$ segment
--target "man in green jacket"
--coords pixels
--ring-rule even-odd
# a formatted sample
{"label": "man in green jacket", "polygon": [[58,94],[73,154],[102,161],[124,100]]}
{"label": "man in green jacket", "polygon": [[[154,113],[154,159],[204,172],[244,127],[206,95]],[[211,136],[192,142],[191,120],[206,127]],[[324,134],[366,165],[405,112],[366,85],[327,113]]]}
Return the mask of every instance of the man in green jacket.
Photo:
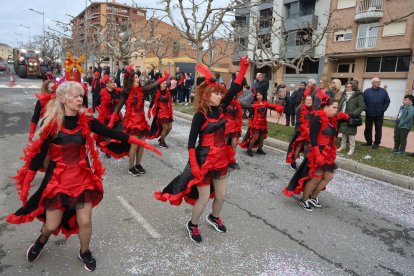
{"label": "man in green jacket", "polygon": [[394,153],[398,155],[404,154],[407,142],[407,137],[413,125],[414,112],[414,108],[413,104],[414,98],[412,95],[405,95],[403,101],[403,105],[400,107],[396,122],[395,121],[394,138]]}

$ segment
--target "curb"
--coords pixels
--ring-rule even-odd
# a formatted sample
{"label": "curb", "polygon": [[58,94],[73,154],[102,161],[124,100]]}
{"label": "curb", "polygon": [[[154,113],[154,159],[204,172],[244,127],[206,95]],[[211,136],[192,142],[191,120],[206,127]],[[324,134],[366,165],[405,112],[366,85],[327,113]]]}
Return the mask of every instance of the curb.
{"label": "curb", "polygon": [[[414,178],[407,176],[398,174],[385,170],[377,168],[367,165],[359,163],[358,162],[341,157],[337,157],[335,162],[336,162],[339,168],[358,174],[368,177],[386,182],[404,188],[412,190],[414,189]],[[270,147],[281,150],[286,152],[288,147],[288,143],[283,141],[268,137],[264,142],[264,144]],[[174,110],[174,116],[183,119],[187,120],[192,121],[193,116],[176,110]],[[243,129],[243,134],[245,131]]]}

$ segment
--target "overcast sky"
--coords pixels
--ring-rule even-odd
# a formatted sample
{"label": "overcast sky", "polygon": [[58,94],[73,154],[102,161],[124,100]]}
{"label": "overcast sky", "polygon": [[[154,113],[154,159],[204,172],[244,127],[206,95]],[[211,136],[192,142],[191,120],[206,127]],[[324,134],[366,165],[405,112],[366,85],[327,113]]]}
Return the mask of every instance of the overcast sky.
{"label": "overcast sky", "polygon": [[[24,43],[27,43],[29,39],[29,30],[21,25],[30,26],[30,34],[32,42],[35,35],[42,35],[42,15],[29,10],[31,8],[40,12],[44,10],[45,16],[45,29],[47,30],[49,26],[54,28],[56,24],[53,20],[56,20],[64,22],[69,22],[71,18],[65,14],[69,14],[75,16],[85,9],[85,0],[1,0],[2,7],[0,9],[0,43],[5,43],[13,47],[19,47],[21,38],[22,38]],[[117,0],[118,3],[125,3],[129,5],[133,2],[130,0]],[[149,1],[137,0],[138,6],[144,6],[142,4]],[[106,2],[106,0],[102,0],[100,1],[92,1],[95,2]],[[88,5],[91,2],[88,0]]]}

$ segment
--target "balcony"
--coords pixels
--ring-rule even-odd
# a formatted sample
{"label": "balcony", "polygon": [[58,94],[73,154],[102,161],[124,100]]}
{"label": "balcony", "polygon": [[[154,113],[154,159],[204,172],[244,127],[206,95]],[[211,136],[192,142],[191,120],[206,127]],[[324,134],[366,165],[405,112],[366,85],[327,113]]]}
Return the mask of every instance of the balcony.
{"label": "balcony", "polygon": [[367,37],[363,37],[357,38],[356,47],[356,49],[363,49],[374,48],[376,47],[376,43],[377,37],[375,36],[369,36]]}
{"label": "balcony", "polygon": [[362,0],[357,3],[356,13],[354,19],[356,22],[367,21],[380,20],[383,16],[383,0]]}
{"label": "balcony", "polygon": [[284,27],[286,32],[288,32],[294,30],[305,29],[310,28],[310,27],[315,29],[317,28],[318,20],[318,16],[313,14],[310,14],[301,16],[300,15],[294,16],[289,17],[285,22]]}

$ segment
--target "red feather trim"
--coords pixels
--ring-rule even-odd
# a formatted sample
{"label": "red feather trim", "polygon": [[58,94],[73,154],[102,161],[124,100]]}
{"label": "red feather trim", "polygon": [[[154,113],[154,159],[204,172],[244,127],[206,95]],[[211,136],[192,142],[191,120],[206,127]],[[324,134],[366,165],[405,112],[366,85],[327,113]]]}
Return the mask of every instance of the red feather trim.
{"label": "red feather trim", "polygon": [[206,80],[205,80],[208,85],[219,85],[218,81],[213,81],[214,79],[214,77],[208,68],[204,65],[200,63],[198,63],[195,68],[201,75],[205,77]]}

